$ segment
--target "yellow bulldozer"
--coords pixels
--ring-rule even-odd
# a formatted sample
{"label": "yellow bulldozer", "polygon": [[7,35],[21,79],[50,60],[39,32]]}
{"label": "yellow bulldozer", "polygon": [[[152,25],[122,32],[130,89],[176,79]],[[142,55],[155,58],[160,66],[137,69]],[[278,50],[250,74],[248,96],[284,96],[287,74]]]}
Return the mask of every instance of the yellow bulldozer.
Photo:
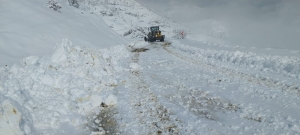
{"label": "yellow bulldozer", "polygon": [[149,28],[148,27],[149,34],[148,32],[147,36],[144,37],[144,39],[147,43],[147,41],[152,42],[159,40],[159,41],[163,42],[165,37],[165,35],[161,35],[161,31],[159,30],[159,26],[153,26]]}

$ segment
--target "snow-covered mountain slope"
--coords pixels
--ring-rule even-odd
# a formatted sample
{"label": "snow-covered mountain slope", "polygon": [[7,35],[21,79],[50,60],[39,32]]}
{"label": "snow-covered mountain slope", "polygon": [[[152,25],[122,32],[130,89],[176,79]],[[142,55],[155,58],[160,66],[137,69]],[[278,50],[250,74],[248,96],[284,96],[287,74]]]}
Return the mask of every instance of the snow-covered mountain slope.
{"label": "snow-covered mountain slope", "polygon": [[259,1],[247,0],[242,1],[234,0],[217,0],[213,1],[209,0],[188,0],[184,1],[180,0],[135,0],[158,14],[176,21],[177,22],[188,27],[192,30],[188,37],[188,38],[199,41],[217,43],[221,45],[226,45],[232,47],[240,46],[249,48],[253,47],[261,49],[269,48],[279,52],[288,51],[284,54],[292,53],[295,51],[300,52],[300,27],[299,29],[300,23],[300,2],[297,0],[289,0],[285,1],[279,0],[263,0]]}
{"label": "snow-covered mountain slope", "polygon": [[29,0],[20,1],[18,0],[2,0],[0,6],[0,65],[11,65],[19,62],[21,58],[33,55],[41,57],[47,54],[51,54],[55,45],[60,43],[63,38],[68,38],[76,45],[81,45],[94,48],[103,48],[127,43],[128,42],[119,36],[107,26],[105,22],[98,16],[90,14],[61,2],[60,3],[62,7],[59,13],[47,7],[48,0],[35,1]]}
{"label": "snow-covered mountain slope", "polygon": [[166,38],[171,39],[175,37],[177,33],[173,32],[176,30],[185,29],[182,26],[168,19],[162,17],[158,15],[146,8],[142,5],[133,0],[111,0],[107,1],[89,0],[81,0],[79,8],[90,12],[91,13],[100,15],[109,26],[115,31],[119,34],[130,40],[142,39],[148,32],[148,28],[151,26],[160,26],[162,33],[166,35]]}
{"label": "snow-covered mountain slope", "polygon": [[[66,134],[89,134],[93,135],[116,134],[209,134],[300,134],[299,98],[300,92],[300,59],[296,57],[271,55],[255,48],[245,51],[238,47],[227,47],[217,43],[218,39],[208,42],[190,38],[184,39],[177,39],[174,32],[174,28],[185,28],[167,19],[164,19],[141,5],[132,0],[88,1],[83,0],[78,3],[81,10],[68,7],[68,11],[61,10],[61,14],[75,11],[80,15],[84,15],[86,20],[93,18],[104,19],[90,25],[91,21],[83,21],[82,26],[94,29],[96,25],[101,30],[115,30],[117,34],[108,32],[98,38],[114,46],[107,47],[96,44],[86,45],[89,41],[75,36],[84,43],[72,43],[74,39],[63,39],[61,43],[56,46],[55,51],[48,55],[42,57],[30,56],[13,65],[0,66],[0,134],[53,134],[57,135]],[[167,41],[150,43],[146,42],[141,38],[149,25],[159,25],[167,36]],[[130,42],[124,45],[118,45],[118,39],[123,40],[119,35],[123,36]],[[63,17],[66,19],[72,19],[73,15]],[[60,14],[49,9],[52,12]]]}
{"label": "snow-covered mountain slope", "polygon": [[[147,27],[157,25],[161,27],[162,32],[166,35],[166,39],[180,38],[180,32],[185,32],[185,39],[188,39],[188,44],[200,48],[207,48],[219,50],[250,52],[272,55],[300,57],[300,51],[298,48],[297,50],[298,44],[293,44],[298,42],[299,38],[293,38],[299,34],[297,25],[280,25],[280,28],[274,29],[272,31],[265,29],[255,29],[249,27],[263,27],[267,23],[263,21],[254,23],[252,19],[245,28],[250,28],[251,30],[236,29],[237,26],[241,26],[241,21],[248,21],[243,19],[238,20],[239,17],[234,18],[233,16],[232,20],[228,20],[230,25],[226,21],[218,19],[214,14],[211,17],[211,9],[207,8],[201,8],[196,5],[190,5],[191,2],[183,3],[179,1],[171,1],[164,3],[153,1],[136,0],[141,3],[137,3],[133,0],[124,1],[120,0],[102,1],[88,1],[82,0],[80,3],[80,8],[102,16],[107,24],[119,34],[130,40],[141,38],[148,32]],[[292,30],[293,35],[279,33],[274,31],[280,31],[281,26],[284,30],[287,27]],[[297,24],[297,19],[293,19],[293,24]],[[271,35],[276,35],[276,33],[278,38],[273,38],[273,41]],[[296,40],[287,41],[287,38],[292,38]],[[169,20],[158,15],[162,15],[169,18]],[[261,37],[260,33],[271,33],[262,35]],[[277,42],[274,44],[270,44],[270,42]],[[228,6],[223,8],[227,9],[230,7]],[[294,10],[289,11],[294,14]],[[254,39],[260,37],[261,40]],[[275,41],[280,39],[280,43]],[[222,12],[218,10],[216,13]],[[184,40],[183,44],[187,44]],[[171,20],[176,20],[176,23]],[[277,35],[282,35],[281,38]],[[253,40],[249,41],[252,37]],[[248,44],[242,44],[246,42]]]}

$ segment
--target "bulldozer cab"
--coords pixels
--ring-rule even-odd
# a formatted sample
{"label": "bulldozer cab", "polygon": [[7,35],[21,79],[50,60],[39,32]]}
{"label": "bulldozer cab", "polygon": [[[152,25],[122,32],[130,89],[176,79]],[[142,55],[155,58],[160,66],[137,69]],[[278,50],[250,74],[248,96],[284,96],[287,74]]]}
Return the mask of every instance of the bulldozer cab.
{"label": "bulldozer cab", "polygon": [[158,31],[159,30],[159,26],[152,26],[154,27],[150,27],[151,32],[154,31]]}
{"label": "bulldozer cab", "polygon": [[162,42],[164,41],[165,35],[162,35],[160,29],[159,31],[159,26],[153,26],[149,28],[148,29],[149,33],[147,34],[147,38],[145,35],[144,40],[146,41],[155,42],[153,41],[160,40]]}
{"label": "bulldozer cab", "polygon": [[161,35],[161,31],[159,30],[159,26],[153,26],[149,28],[151,29],[150,30],[149,34],[151,34],[153,36],[160,36]]}

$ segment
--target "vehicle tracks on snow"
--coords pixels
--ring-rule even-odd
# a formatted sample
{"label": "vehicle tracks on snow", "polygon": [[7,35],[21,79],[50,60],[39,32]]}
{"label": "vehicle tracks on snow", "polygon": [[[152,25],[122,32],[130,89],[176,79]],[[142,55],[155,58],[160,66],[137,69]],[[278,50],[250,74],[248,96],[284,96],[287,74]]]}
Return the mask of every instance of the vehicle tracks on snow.
{"label": "vehicle tracks on snow", "polygon": [[[224,118],[229,120],[234,119],[247,123],[256,123],[254,128],[258,128],[261,126],[272,129],[276,123],[266,123],[269,121],[284,120],[285,115],[282,111],[279,115],[276,110],[271,109],[267,111],[259,108],[259,104],[247,103],[237,104],[233,101],[240,103],[239,99],[233,100],[227,98],[223,98],[221,92],[221,97],[213,93],[221,91],[212,89],[212,95],[209,90],[206,90],[206,86],[197,87],[198,85],[197,81],[201,81],[202,79],[198,79],[194,81],[190,82],[188,73],[176,74],[176,71],[187,70],[192,69],[198,66],[202,68],[196,70],[212,73],[211,79],[204,76],[204,80],[203,84],[205,85],[205,79],[213,80],[215,75],[220,76],[228,76],[235,81],[229,85],[240,83],[242,84],[238,86],[247,87],[252,84],[257,85],[256,89],[262,87],[280,89],[283,91],[296,89],[299,87],[283,86],[287,85],[268,78],[258,77],[249,74],[238,72],[229,68],[220,68],[208,62],[199,60],[188,54],[183,53],[175,48],[170,47],[171,43],[153,43],[150,45],[139,48],[132,48],[129,50],[133,53],[129,65],[130,67],[127,86],[129,85],[129,94],[131,98],[129,102],[133,110],[136,123],[140,123],[142,129],[141,134],[182,134],[195,133],[199,131],[206,133],[221,134],[224,129],[233,129],[227,134],[236,133],[232,125],[225,125]],[[140,57],[145,52],[149,50],[149,47],[154,54],[152,58],[152,52],[150,56],[145,62],[140,60],[148,57]],[[192,124],[213,125],[214,127],[191,126],[190,129],[187,125]],[[169,62],[163,58],[161,59],[157,54],[161,53],[166,57],[171,56]],[[264,114],[270,114],[279,118],[264,116]],[[151,70],[141,70],[140,63],[145,68]],[[246,133],[251,133],[246,130],[242,129],[239,131]],[[185,69],[186,62],[192,64]],[[283,97],[279,96],[283,103],[286,103]],[[245,92],[248,90],[240,89],[240,92]],[[223,79],[218,79],[217,82],[223,82]],[[157,49],[158,52],[152,51],[152,49]],[[185,86],[185,84],[193,84],[190,86]],[[182,67],[177,67],[178,62]],[[162,106],[167,104],[168,108]],[[252,108],[258,109],[260,110],[252,110]],[[158,75],[154,75],[158,71]],[[211,88],[210,84],[207,88]],[[219,85],[223,87],[227,85]],[[220,88],[217,85],[216,89]],[[248,92],[245,96],[249,95]],[[251,93],[253,91],[247,91]],[[156,83],[151,83],[153,81]]]}
{"label": "vehicle tracks on snow", "polygon": [[171,110],[160,104],[158,99],[156,95],[151,91],[147,83],[141,75],[142,73],[138,66],[139,60],[139,56],[142,54],[140,53],[148,50],[148,48],[135,48],[131,47],[130,49],[133,54],[129,65],[132,69],[130,71],[130,75],[129,84],[132,91],[130,92],[131,96],[130,102],[132,107],[135,111],[135,115],[139,122],[143,126],[143,131],[140,131],[141,134],[158,134],[156,135],[165,134],[179,134],[179,129],[178,125],[181,121],[175,121],[170,117],[172,113]]}
{"label": "vehicle tracks on snow", "polygon": [[223,68],[219,68],[213,65],[199,61],[187,56],[177,53],[176,52],[171,50],[170,47],[171,43],[167,42],[163,44],[162,45],[164,50],[175,57],[179,58],[185,61],[189,62],[207,69],[213,69],[217,71],[218,71],[218,73],[226,74],[235,77],[237,77],[245,81],[256,84],[279,89],[284,92],[286,92],[286,90],[288,90],[292,92],[294,91],[298,93],[296,94],[300,94],[300,86],[299,86],[295,84],[288,84],[274,80],[269,78],[263,77],[255,77],[251,75],[244,73],[235,71],[231,69]]}

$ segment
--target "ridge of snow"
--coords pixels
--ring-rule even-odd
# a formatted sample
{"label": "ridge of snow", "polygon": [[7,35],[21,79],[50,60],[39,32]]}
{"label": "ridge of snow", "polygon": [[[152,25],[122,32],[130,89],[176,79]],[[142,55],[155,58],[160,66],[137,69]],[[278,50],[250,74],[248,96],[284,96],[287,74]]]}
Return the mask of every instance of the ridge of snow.
{"label": "ridge of snow", "polygon": [[[18,108],[21,115],[25,111],[30,113],[31,117],[32,118],[24,119],[25,123],[31,122],[35,124],[31,127],[36,130],[26,130],[25,134],[36,134],[40,133],[53,134],[64,134],[64,128],[72,128],[74,133],[86,133],[90,130],[86,130],[85,125],[87,125],[86,117],[95,112],[95,104],[104,102],[112,106],[117,103],[114,97],[111,95],[104,101],[100,97],[104,98],[103,95],[96,97],[93,95],[101,91],[110,91],[116,83],[114,71],[122,70],[121,68],[112,69],[112,66],[116,66],[118,64],[119,58],[126,57],[126,52],[123,52],[125,46],[117,46],[100,50],[88,48],[82,48],[73,46],[69,40],[65,39],[57,49],[51,56],[40,58],[32,56],[23,59],[21,65],[14,65],[10,67],[1,67],[1,85],[0,94],[10,99],[25,107],[24,109]],[[111,57],[111,53],[118,53],[124,55]],[[100,98],[100,102],[96,100]]]}

